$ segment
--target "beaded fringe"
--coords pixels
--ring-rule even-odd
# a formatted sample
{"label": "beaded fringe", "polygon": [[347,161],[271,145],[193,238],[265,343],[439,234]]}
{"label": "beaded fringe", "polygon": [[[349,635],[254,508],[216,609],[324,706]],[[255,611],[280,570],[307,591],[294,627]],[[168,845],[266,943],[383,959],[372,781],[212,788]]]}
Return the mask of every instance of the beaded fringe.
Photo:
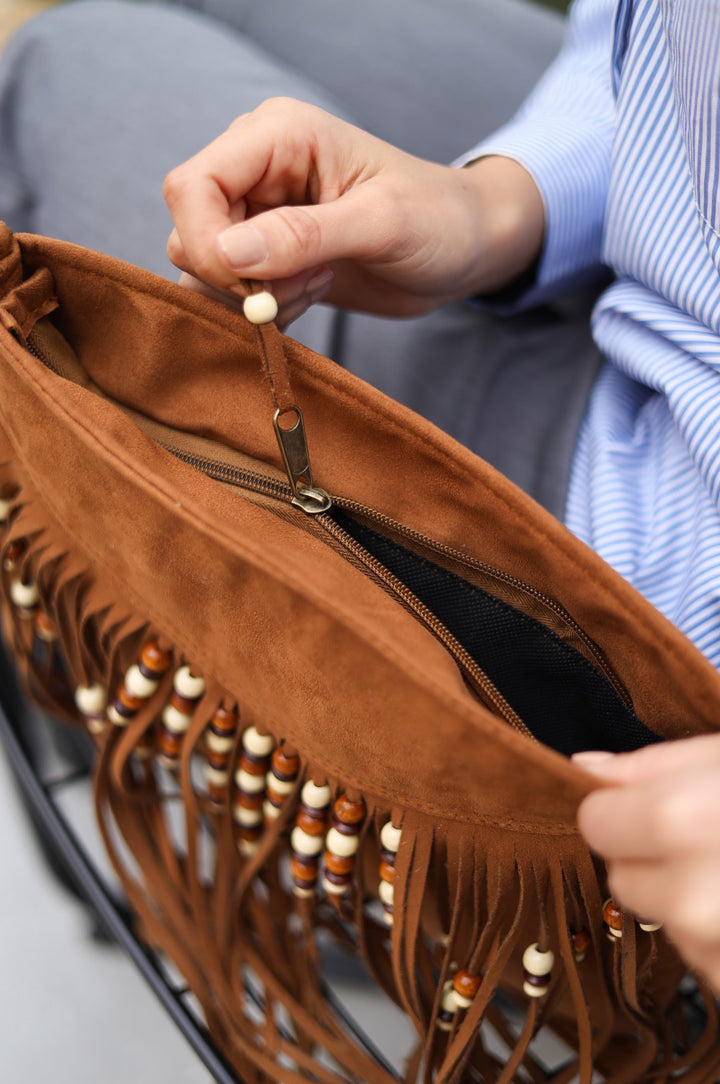
{"label": "beaded fringe", "polygon": [[[405,1082],[590,1082],[594,1071],[611,1084],[660,1084],[672,1080],[708,1084],[720,1078],[720,1045],[715,1001],[700,987],[707,1022],[701,1035],[689,1033],[681,987],[682,967],[658,930],[622,915],[604,897],[602,872],[576,837],[549,839],[438,821],[349,789],[286,743],[271,721],[255,717],[241,690],[224,690],[101,584],[56,534],[29,487],[13,482],[10,467],[0,468],[0,530],[2,534],[2,616],[5,639],[34,699],[50,712],[87,729],[96,745],[95,795],[98,824],[145,940],[173,960],[199,1001],[218,1049],[248,1082],[363,1081],[386,1084],[395,1079],[358,1046],[333,1013],[324,991],[319,947],[329,938],[363,961],[378,985],[412,1019],[418,1041],[405,1066]],[[550,1071],[537,1054],[535,1038],[550,1028],[567,1046],[566,1064]]]}

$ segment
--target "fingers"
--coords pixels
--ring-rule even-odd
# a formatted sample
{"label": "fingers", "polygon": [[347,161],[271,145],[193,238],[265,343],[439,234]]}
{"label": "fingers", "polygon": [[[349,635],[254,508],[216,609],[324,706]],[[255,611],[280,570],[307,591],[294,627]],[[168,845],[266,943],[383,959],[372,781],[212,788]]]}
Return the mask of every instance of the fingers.
{"label": "fingers", "polygon": [[[331,289],[334,279],[334,274],[329,268],[321,266],[291,279],[279,280],[273,283],[263,283],[264,287],[272,291],[278,304],[278,314],[275,321],[280,328],[285,328],[312,305],[322,300]],[[242,311],[245,294],[234,287],[226,288],[216,287],[184,271],[179,280],[180,284],[235,309]]]}

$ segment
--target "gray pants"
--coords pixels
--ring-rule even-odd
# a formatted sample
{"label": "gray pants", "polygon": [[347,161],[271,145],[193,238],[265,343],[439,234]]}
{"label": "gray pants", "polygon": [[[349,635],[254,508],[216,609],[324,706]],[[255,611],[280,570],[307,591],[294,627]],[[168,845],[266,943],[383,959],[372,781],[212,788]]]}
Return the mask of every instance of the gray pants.
{"label": "gray pants", "polygon": [[[272,95],[290,95],[319,105],[412,152],[437,161],[449,161],[509,117],[560,46],[562,20],[522,0],[263,0],[199,0],[171,5],[103,0],[78,0],[34,18],[14,38],[0,61],[0,216],[13,228],[65,238],[174,277],[164,249],[171,223],[160,193],[165,173],[207,143],[236,117]],[[589,299],[582,298],[504,319],[461,303],[412,321],[382,319],[318,308],[293,325],[291,333],[417,410],[491,462],[561,517],[575,437],[599,361],[588,331]]]}

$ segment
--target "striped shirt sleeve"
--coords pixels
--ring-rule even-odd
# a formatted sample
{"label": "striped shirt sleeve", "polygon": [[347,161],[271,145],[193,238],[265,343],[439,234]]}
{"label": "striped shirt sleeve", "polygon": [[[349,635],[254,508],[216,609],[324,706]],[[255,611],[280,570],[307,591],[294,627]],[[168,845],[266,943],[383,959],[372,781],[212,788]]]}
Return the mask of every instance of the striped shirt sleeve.
{"label": "striped shirt sleeve", "polygon": [[564,48],[511,122],[456,161],[458,167],[484,156],[499,155],[517,160],[532,174],[543,199],[546,216],[545,241],[535,280],[520,300],[520,307],[536,304],[594,279],[600,270],[602,230],[609,183],[615,107],[612,83],[612,50],[614,17],[618,0],[575,0],[570,10]]}

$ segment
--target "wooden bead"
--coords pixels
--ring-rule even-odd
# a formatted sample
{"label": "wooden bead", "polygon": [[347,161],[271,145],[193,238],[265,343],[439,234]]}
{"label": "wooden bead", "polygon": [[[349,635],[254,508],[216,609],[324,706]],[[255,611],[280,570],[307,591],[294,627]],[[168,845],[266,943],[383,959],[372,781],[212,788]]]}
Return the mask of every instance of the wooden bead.
{"label": "wooden bead", "polygon": [[439,1029],[445,1031],[451,1031],[457,1008],[452,980],[449,980],[444,983],[441,998],[441,1004],[436,1023]]}
{"label": "wooden bead", "polygon": [[295,754],[290,755],[284,752],[282,746],[275,749],[272,755],[272,770],[281,780],[293,780],[298,774],[300,763],[299,756]]}
{"label": "wooden bead", "polygon": [[141,651],[140,662],[147,672],[147,676],[161,676],[166,672],[170,665],[172,658],[171,653],[160,649],[156,641],[147,641],[144,645]]}
{"label": "wooden bead", "polygon": [[263,817],[261,810],[257,810],[249,809],[236,804],[233,808],[233,818],[237,824],[245,826],[256,826],[262,823]]}
{"label": "wooden bead", "polygon": [[395,853],[398,851],[401,837],[401,829],[393,826],[392,822],[388,821],[382,828],[380,836],[382,847],[386,850]]}
{"label": "wooden bead", "polygon": [[205,692],[205,680],[200,676],[193,675],[189,666],[184,665],[177,670],[173,678],[173,689],[182,696],[194,701],[199,699]]}
{"label": "wooden bead", "polygon": [[144,700],[148,699],[156,692],[159,683],[157,679],[149,677],[142,673],[138,665],[132,665],[126,673],[124,680],[125,685],[129,693]]}
{"label": "wooden bead", "polygon": [[28,610],[32,609],[39,604],[39,591],[37,585],[31,582],[25,583],[18,579],[14,579],[10,585],[10,596],[12,601],[18,608]]}
{"label": "wooden bead", "polygon": [[622,912],[610,897],[605,903],[603,909],[603,920],[611,937],[618,939],[622,936],[623,916]]}
{"label": "wooden bead", "polygon": [[523,989],[524,993],[530,997],[537,998],[545,996],[548,991],[550,983],[550,976],[546,975],[540,976],[532,975],[526,972],[524,976]]}
{"label": "wooden bead", "polygon": [[209,729],[205,734],[205,745],[209,753],[226,756],[233,750],[234,740],[233,736],[222,737]]}
{"label": "wooden bead", "polygon": [[243,302],[243,313],[250,323],[260,325],[271,322],[277,317],[278,305],[274,296],[269,291],[261,291],[245,298]]}
{"label": "wooden bead", "polygon": [[145,699],[131,695],[123,683],[118,693],[117,698],[121,705],[130,711],[135,713],[145,704]]}
{"label": "wooden bead", "polygon": [[311,836],[323,836],[325,833],[325,821],[323,817],[312,816],[310,812],[301,809],[297,817],[296,822],[297,826]]}
{"label": "wooden bead", "polygon": [[164,756],[173,760],[178,757],[182,744],[182,736],[164,729],[160,733],[158,739],[158,748],[160,753]]}
{"label": "wooden bead", "polygon": [[184,734],[189,727],[192,720],[192,716],[179,711],[171,704],[167,704],[164,708],[162,714],[162,721],[164,726],[173,733],[178,734]]}
{"label": "wooden bead", "polygon": [[36,611],[34,619],[35,631],[39,639],[46,643],[54,643],[58,638],[54,623],[44,609],[40,609]]}
{"label": "wooden bead", "polygon": [[324,809],[328,807],[332,797],[332,791],[328,785],[318,786],[311,781],[307,781],[302,789],[301,796],[302,803],[312,809]]}
{"label": "wooden bead", "polygon": [[242,744],[244,749],[253,756],[260,758],[266,758],[271,754],[275,744],[274,739],[269,735],[260,734],[254,726],[246,728],[242,735]]}
{"label": "wooden bead", "polygon": [[355,801],[348,798],[343,794],[338,797],[333,806],[333,812],[334,816],[341,824],[349,826],[355,826],[361,823],[365,816],[365,803],[361,800]]}
{"label": "wooden bead", "polygon": [[4,497],[0,497],[0,523],[5,523],[9,518],[13,505],[13,501]]}
{"label": "wooden bead", "polygon": [[211,721],[211,725],[214,731],[222,735],[230,734],[234,732],[237,726],[238,718],[238,713],[236,708],[228,709],[221,707],[215,711]]}
{"label": "wooden bead", "polygon": [[349,856],[353,855],[357,852],[359,844],[359,839],[357,835],[342,835],[336,828],[331,827],[327,833],[326,842],[327,849],[340,856]]}
{"label": "wooden bead", "polygon": [[303,863],[294,857],[291,861],[291,870],[294,878],[306,885],[313,884],[317,881],[318,871],[318,863]]}
{"label": "wooden bead", "polygon": [[295,827],[292,832],[291,837],[291,845],[292,849],[302,855],[311,856],[319,855],[323,850],[323,841],[322,836],[311,836],[306,833],[299,827]]}
{"label": "wooden bead", "polygon": [[99,684],[95,684],[91,686],[78,686],[75,691],[75,703],[78,709],[83,715],[94,716],[98,715],[105,711],[107,704],[107,696],[105,688]]}
{"label": "wooden bead", "polygon": [[252,775],[241,768],[235,773],[235,783],[238,788],[252,794],[264,793],[265,788],[265,776]]}
{"label": "wooden bead", "polygon": [[242,792],[237,793],[234,800],[236,805],[242,806],[244,808],[257,810],[262,808],[264,799],[262,792],[254,794],[250,794],[246,792]]}
{"label": "wooden bead", "polygon": [[379,871],[381,879],[391,884],[394,882],[395,874],[395,869],[393,865],[386,861],[382,861],[380,865],[380,869]]}
{"label": "wooden bead", "polygon": [[456,1001],[459,1007],[468,1008],[476,994],[481,984],[482,979],[481,976],[470,975],[465,969],[459,969],[453,977],[453,988],[455,992]]}
{"label": "wooden bead", "polygon": [[541,951],[536,942],[527,947],[523,954],[522,961],[524,969],[529,975],[536,976],[541,976],[548,975],[551,971],[554,965],[554,955],[551,950]]}
{"label": "wooden bead", "polygon": [[584,929],[574,932],[571,936],[571,944],[574,957],[577,962],[583,962],[591,943],[589,933]]}
{"label": "wooden bead", "polygon": [[3,566],[6,571],[13,571],[17,566],[17,564],[23,556],[26,550],[26,543],[22,540],[17,539],[9,543],[5,549],[3,556]]}
{"label": "wooden bead", "polygon": [[381,881],[378,887],[378,894],[381,901],[386,904],[391,905],[394,903],[394,886],[386,881]]}
{"label": "wooden bead", "polygon": [[342,857],[327,851],[324,857],[324,862],[327,869],[334,874],[342,876],[352,874],[355,862],[353,857]]}
{"label": "wooden bead", "polygon": [[295,787],[295,782],[291,780],[282,780],[273,772],[268,772],[266,776],[266,781],[269,789],[271,789],[278,798],[282,799],[293,791]]}

